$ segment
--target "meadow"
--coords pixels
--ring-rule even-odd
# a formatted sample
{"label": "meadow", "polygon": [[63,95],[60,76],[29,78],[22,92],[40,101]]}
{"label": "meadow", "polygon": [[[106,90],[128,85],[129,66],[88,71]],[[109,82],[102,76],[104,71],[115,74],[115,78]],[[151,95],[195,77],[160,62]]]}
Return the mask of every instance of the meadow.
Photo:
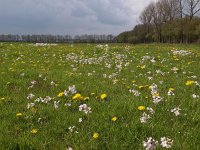
{"label": "meadow", "polygon": [[200,130],[199,126],[200,116],[200,45],[160,44],[136,45],[114,44],[41,44],[19,43],[0,43],[0,121],[0,149],[5,150],[85,150],[93,149],[104,150],[145,150],[162,149],[185,150],[196,150],[200,149]]}

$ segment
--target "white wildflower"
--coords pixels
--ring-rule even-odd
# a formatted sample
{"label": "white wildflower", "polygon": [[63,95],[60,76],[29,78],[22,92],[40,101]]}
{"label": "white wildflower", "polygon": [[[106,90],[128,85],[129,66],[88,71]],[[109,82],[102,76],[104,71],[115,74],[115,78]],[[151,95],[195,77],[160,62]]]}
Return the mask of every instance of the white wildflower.
{"label": "white wildflower", "polygon": [[148,107],[146,109],[148,110],[150,114],[154,114],[155,112],[152,108]]}
{"label": "white wildflower", "polygon": [[79,118],[78,122],[80,123],[84,120],[82,118]]}
{"label": "white wildflower", "polygon": [[55,83],[54,81],[50,81],[52,82],[50,83],[52,86],[56,84]]}
{"label": "white wildflower", "polygon": [[79,106],[79,111],[83,111],[86,115],[87,114],[92,112],[90,107],[89,107],[85,104],[83,104]]}
{"label": "white wildflower", "polygon": [[198,98],[200,97],[200,96],[195,94],[192,94],[192,98],[195,98],[193,99]]}
{"label": "white wildflower", "polygon": [[161,144],[159,144],[163,147],[167,148],[171,148],[171,146],[173,142],[174,141],[166,137],[161,137]]}
{"label": "white wildflower", "polygon": [[149,118],[150,120],[150,115],[149,115],[144,112],[142,115],[141,119],[140,117],[140,122],[142,123],[146,123]]}
{"label": "white wildflower", "polygon": [[172,96],[170,95],[175,95],[173,91],[171,90],[169,90],[167,94],[167,95]]}
{"label": "white wildflower", "polygon": [[138,91],[133,89],[129,89],[129,92],[134,94],[135,96],[139,96],[141,93]]}
{"label": "white wildflower", "polygon": [[65,103],[64,106],[66,106],[70,107],[71,105],[71,103]]}
{"label": "white wildflower", "polygon": [[151,150],[155,149],[155,148],[158,143],[159,142],[155,140],[151,137],[147,138],[147,141],[143,141],[143,145],[146,149],[147,150]]}
{"label": "white wildflower", "polygon": [[35,95],[31,93],[29,95],[28,93],[27,99],[31,99],[35,97]]}
{"label": "white wildflower", "polygon": [[77,92],[75,85],[70,86],[68,88],[69,92],[71,92],[71,94],[76,94]]}
{"label": "white wildflower", "polygon": [[180,112],[178,111],[182,110],[178,107],[177,107],[173,109],[171,109],[171,113],[172,111],[176,116],[180,115]]}
{"label": "white wildflower", "polygon": [[58,109],[58,105],[60,101],[54,101],[54,108],[57,109]]}
{"label": "white wildflower", "polygon": [[35,106],[35,103],[28,103],[27,108],[28,109],[29,109]]}

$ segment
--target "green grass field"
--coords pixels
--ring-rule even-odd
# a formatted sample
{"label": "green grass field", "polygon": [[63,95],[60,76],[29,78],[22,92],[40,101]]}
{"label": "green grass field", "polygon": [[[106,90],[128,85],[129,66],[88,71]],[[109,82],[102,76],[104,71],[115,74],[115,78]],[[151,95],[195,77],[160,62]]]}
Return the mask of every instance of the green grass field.
{"label": "green grass field", "polygon": [[200,116],[200,45],[169,45],[165,44],[135,45],[109,44],[111,45],[85,44],[73,44],[41,45],[18,43],[0,43],[0,121],[0,149],[17,150],[29,150],[33,149],[40,150],[71,150],[87,150],[91,149],[106,150],[138,150],[154,148],[159,149],[165,149],[170,148],[176,150],[196,150],[200,149],[200,130],[199,126]]}

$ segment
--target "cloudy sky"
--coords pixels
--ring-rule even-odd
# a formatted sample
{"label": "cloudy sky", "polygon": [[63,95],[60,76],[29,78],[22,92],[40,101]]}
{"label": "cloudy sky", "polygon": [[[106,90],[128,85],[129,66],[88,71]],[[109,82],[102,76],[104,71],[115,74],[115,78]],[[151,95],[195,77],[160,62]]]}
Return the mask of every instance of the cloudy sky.
{"label": "cloudy sky", "polygon": [[72,35],[81,34],[112,34],[116,35],[123,31],[130,30],[136,25],[139,21],[138,17],[141,12],[150,2],[156,0],[0,0],[0,34],[59,34],[63,35],[68,34]]}

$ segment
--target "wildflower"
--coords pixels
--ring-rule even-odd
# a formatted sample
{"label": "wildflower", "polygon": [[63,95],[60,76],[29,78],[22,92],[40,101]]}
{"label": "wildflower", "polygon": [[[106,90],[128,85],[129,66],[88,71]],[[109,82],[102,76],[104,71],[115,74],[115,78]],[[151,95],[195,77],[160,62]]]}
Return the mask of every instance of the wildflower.
{"label": "wildflower", "polygon": [[68,150],[73,150],[72,147],[69,146],[65,149]]}
{"label": "wildflower", "polygon": [[100,98],[103,100],[105,100],[107,98],[107,94],[103,93],[105,94],[101,94]]}
{"label": "wildflower", "polygon": [[192,94],[192,98],[195,98],[193,99],[198,98],[200,97],[200,96],[195,94]]}
{"label": "wildflower", "polygon": [[173,88],[169,88],[169,90],[167,94],[167,95],[171,96],[169,95],[175,95],[173,91],[175,90]]}
{"label": "wildflower", "polygon": [[134,94],[135,96],[139,96],[141,93],[138,91],[133,89],[129,89],[129,92]]}
{"label": "wildflower", "polygon": [[79,106],[79,111],[83,111],[86,115],[87,114],[92,112],[90,107],[89,107],[85,104],[83,104]]}
{"label": "wildflower", "polygon": [[5,100],[5,98],[3,96],[0,100]]}
{"label": "wildflower", "polygon": [[151,89],[151,94],[153,99],[153,103],[157,104],[158,102],[162,101],[162,99],[159,95],[158,91],[157,86],[154,82],[149,88]]}
{"label": "wildflower", "polygon": [[177,107],[173,109],[171,109],[171,113],[172,111],[176,116],[180,115],[180,112],[178,111],[182,110],[178,107]]}
{"label": "wildflower", "polygon": [[159,142],[155,140],[151,137],[147,138],[147,141],[143,141],[143,145],[146,149],[147,150],[151,150],[155,149],[155,148],[158,143]]}
{"label": "wildflower", "polygon": [[64,92],[60,92],[58,95],[58,97],[62,97],[65,93]]}
{"label": "wildflower", "polygon": [[16,113],[16,116],[19,117],[23,115],[22,113]]}
{"label": "wildflower", "polygon": [[148,110],[150,114],[154,114],[155,112],[152,108],[148,107],[147,106],[147,110]]}
{"label": "wildflower", "polygon": [[68,128],[70,132],[71,132],[75,131],[76,127],[75,126],[71,126]]}
{"label": "wildflower", "polygon": [[54,108],[57,109],[58,109],[58,105],[60,101],[54,101]]}
{"label": "wildflower", "polygon": [[64,90],[64,94],[67,98],[69,91]]}
{"label": "wildflower", "polygon": [[99,137],[99,133],[95,132],[94,134],[93,132],[93,137],[94,139],[98,139]]}
{"label": "wildflower", "polygon": [[86,97],[82,100],[89,100],[89,97]]}
{"label": "wildflower", "polygon": [[113,116],[111,120],[114,122],[118,119],[115,115],[114,118]]}
{"label": "wildflower", "polygon": [[72,98],[74,100],[78,99],[82,99],[83,98],[81,94],[79,93],[75,94]]}
{"label": "wildflower", "polygon": [[54,81],[50,81],[52,82],[50,83],[52,86],[56,84],[55,83]]}
{"label": "wildflower", "polygon": [[185,84],[188,86],[190,86],[194,84],[195,82],[196,81],[188,80]]}
{"label": "wildflower", "polygon": [[29,109],[35,106],[35,103],[28,103],[27,108],[28,109]]}
{"label": "wildflower", "polygon": [[38,130],[34,128],[34,129],[31,130],[31,133],[35,134],[39,131]]}
{"label": "wildflower", "polygon": [[173,142],[174,141],[170,139],[165,137],[161,137],[161,144],[159,144],[163,147],[167,148],[171,148],[171,146]]}
{"label": "wildflower", "polygon": [[144,86],[140,86],[137,88],[141,89],[145,87]]}
{"label": "wildflower", "polygon": [[31,99],[35,97],[35,95],[31,93],[27,96],[27,99]]}
{"label": "wildflower", "polygon": [[75,85],[70,86],[68,87],[69,93],[70,91],[72,95],[73,94],[77,93],[77,91]]}
{"label": "wildflower", "polygon": [[71,103],[65,103],[64,106],[66,106],[70,107],[71,105]]}
{"label": "wildflower", "polygon": [[146,123],[149,118],[150,120],[150,116],[144,112],[142,115],[141,119],[140,117],[140,122],[142,123]]}
{"label": "wildflower", "polygon": [[145,106],[138,106],[138,110],[142,110],[140,111],[145,110]]}
{"label": "wildflower", "polygon": [[84,120],[82,118],[79,118],[78,122],[80,123]]}

